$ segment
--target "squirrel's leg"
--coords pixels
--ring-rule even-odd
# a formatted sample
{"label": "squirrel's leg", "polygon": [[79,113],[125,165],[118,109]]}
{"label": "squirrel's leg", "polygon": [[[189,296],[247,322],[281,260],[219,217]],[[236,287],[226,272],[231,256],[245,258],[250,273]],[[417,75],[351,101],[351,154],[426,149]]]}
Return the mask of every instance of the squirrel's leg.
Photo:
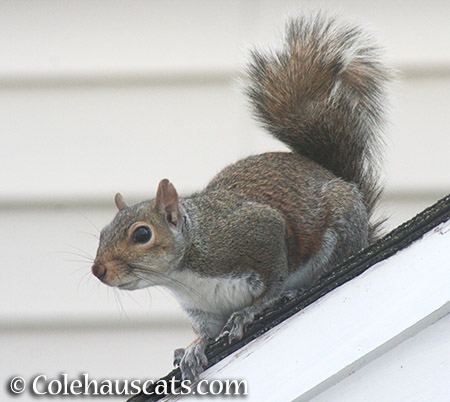
{"label": "squirrel's leg", "polygon": [[246,327],[255,320],[255,316],[262,313],[267,308],[271,306],[283,296],[283,289],[287,274],[287,262],[285,252],[282,252],[277,263],[272,265],[273,269],[265,272],[270,272],[277,275],[271,277],[269,281],[266,281],[266,290],[258,297],[254,301],[251,305],[235,312],[231,314],[221,332],[219,337],[228,336],[229,343],[232,343],[233,341],[242,339]]}
{"label": "squirrel's leg", "polygon": [[281,290],[281,284],[276,287],[276,291],[269,290],[271,291],[265,293],[260,297],[250,306],[235,312],[231,315],[220,333],[219,337],[228,336],[229,343],[242,339],[246,327],[254,321],[256,315],[260,314],[267,308],[274,304],[279,299]]}
{"label": "squirrel's leg", "polygon": [[200,310],[188,309],[186,311],[194,328],[199,335],[199,337],[186,348],[179,348],[174,351],[174,365],[179,366],[183,380],[190,380],[192,381],[197,378],[200,373],[203,372],[208,364],[208,360],[205,353],[206,347],[213,342],[214,338],[211,331],[217,331],[223,325],[223,318],[214,315]]}
{"label": "squirrel's leg", "polygon": [[[284,219],[272,209],[264,207],[251,205],[249,206],[250,212],[245,216],[254,216],[255,220],[249,225],[247,225],[247,242],[253,250],[259,250],[259,259],[258,264],[252,267],[254,272],[259,274],[264,284],[264,291],[255,299],[251,305],[235,312],[231,314],[221,331],[219,337],[228,336],[228,341],[231,343],[236,340],[242,339],[246,327],[254,321],[255,317],[263,312],[266,308],[271,306],[281,297],[285,284],[288,273],[286,234]],[[267,227],[271,227],[270,236],[267,235]]]}

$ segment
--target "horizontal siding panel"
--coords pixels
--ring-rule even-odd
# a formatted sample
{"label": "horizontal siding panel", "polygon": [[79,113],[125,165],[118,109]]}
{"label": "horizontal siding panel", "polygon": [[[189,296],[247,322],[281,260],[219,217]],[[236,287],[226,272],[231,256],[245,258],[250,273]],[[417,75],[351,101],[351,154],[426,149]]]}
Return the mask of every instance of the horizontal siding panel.
{"label": "horizontal siding panel", "polygon": [[240,16],[238,0],[224,2],[203,0],[188,2],[177,0],[168,2],[154,1],[130,1],[124,2],[115,0],[49,1],[31,2],[19,1],[1,1],[0,8],[0,45],[2,49],[0,68],[1,73],[23,73],[36,72],[45,73],[97,71],[123,71],[138,68],[163,70],[224,67],[235,64],[238,49]]}
{"label": "horizontal siding panel", "polygon": [[450,75],[439,77],[413,77],[402,81],[397,85],[389,130],[386,143],[386,163],[385,168],[387,189],[394,191],[408,191],[412,193],[417,192],[438,190],[448,194],[450,190],[450,159],[448,153],[450,146],[450,121],[449,117],[450,103]]}
{"label": "horizontal siding panel", "polygon": [[[136,85],[38,88],[17,90],[13,88],[0,90],[0,130],[2,137],[0,168],[2,175],[0,202],[28,199],[106,199],[118,190],[130,196],[153,194],[160,179],[167,177],[175,183],[182,193],[201,188],[224,166],[244,156],[260,152],[285,149],[283,145],[269,138],[253,120],[237,84],[230,77],[229,81]],[[450,76],[407,77],[397,86],[391,125],[387,139],[386,182],[389,190],[395,192],[447,192],[450,187],[450,158],[448,158],[450,123],[448,118],[450,85]]]}
{"label": "horizontal siding panel", "polygon": [[[282,22],[286,15],[294,15],[312,6],[310,1],[281,0],[276,2],[270,0],[244,1],[195,0],[189,1],[176,0],[168,2],[135,0],[126,2],[106,0],[64,1],[50,0],[35,2],[19,0],[0,2],[0,76],[19,74],[32,74],[89,73],[100,71],[105,73],[141,70],[148,71],[168,71],[224,69],[236,69],[248,55],[244,49],[250,44],[272,44],[282,29]],[[314,8],[323,8],[339,12],[348,18],[367,23],[377,34],[388,49],[392,59],[398,64],[429,64],[450,65],[450,33],[448,29],[449,1],[430,0],[425,7],[422,2],[381,0],[375,8],[368,3],[355,0],[314,1]]]}
{"label": "horizontal siding panel", "polygon": [[189,86],[107,88],[66,90],[0,91],[0,124],[3,144],[1,150],[0,167],[4,178],[0,192],[3,197],[27,198],[32,197],[73,196],[94,197],[99,195],[108,196],[119,190],[125,194],[138,192],[153,193],[160,179],[167,177],[174,181],[181,190],[203,186],[217,170],[235,159],[239,148],[239,116],[242,108],[240,95],[227,86],[220,85],[204,86]]}
{"label": "horizontal siding panel", "polygon": [[305,10],[325,10],[342,15],[344,19],[357,22],[361,24],[374,33],[379,43],[385,47],[389,58],[398,65],[434,64],[447,66],[450,62],[450,31],[448,27],[448,15],[450,15],[450,2],[443,0],[431,0],[425,4],[419,1],[402,0],[393,2],[388,0],[377,1],[375,8],[373,3],[368,1],[352,0],[320,0],[312,2],[307,0],[282,0],[275,3],[271,0],[260,0],[251,3],[247,11],[248,26],[246,39],[248,43],[267,44],[273,43],[274,39],[282,31],[280,22],[287,16],[295,15]]}
{"label": "horizontal siding panel", "polygon": [[17,211],[0,210],[0,257],[3,274],[8,280],[1,281],[0,326],[11,325],[23,326],[25,322],[34,323],[41,321],[84,322],[88,324],[97,318],[100,322],[111,321],[134,321],[141,322],[148,320],[149,324],[161,322],[188,322],[178,304],[168,293],[158,288],[133,292],[114,289],[100,283],[89,271],[98,243],[98,230],[111,220],[115,213],[112,204],[110,209],[67,209],[40,211],[25,210]]}

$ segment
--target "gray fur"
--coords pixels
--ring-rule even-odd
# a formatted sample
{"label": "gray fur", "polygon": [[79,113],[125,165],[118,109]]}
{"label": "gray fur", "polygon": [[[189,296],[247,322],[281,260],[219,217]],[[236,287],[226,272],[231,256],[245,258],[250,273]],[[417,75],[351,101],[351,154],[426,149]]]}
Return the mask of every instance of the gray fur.
{"label": "gray fur", "polygon": [[[391,74],[379,61],[376,48],[369,37],[358,28],[319,15],[291,20],[288,24],[285,45],[280,52],[254,52],[248,70],[250,83],[246,91],[257,116],[272,134],[290,147],[293,152],[260,154],[246,158],[226,167],[201,192],[179,199],[174,186],[166,180],[161,181],[156,199],[128,207],[121,196],[115,198],[120,210],[113,222],[102,231],[99,249],[93,271],[104,283],[129,289],[153,285],[166,286],[183,306],[201,340],[185,350],[177,349],[173,360],[180,366],[184,380],[196,378],[206,364],[205,348],[216,336],[227,336],[230,342],[242,338],[245,328],[256,316],[282,296],[292,297],[315,284],[335,266],[373,241],[377,225],[369,221],[380,191],[376,173],[381,131],[384,125],[385,85]],[[130,227],[143,222],[155,231],[155,244],[129,245]]]}

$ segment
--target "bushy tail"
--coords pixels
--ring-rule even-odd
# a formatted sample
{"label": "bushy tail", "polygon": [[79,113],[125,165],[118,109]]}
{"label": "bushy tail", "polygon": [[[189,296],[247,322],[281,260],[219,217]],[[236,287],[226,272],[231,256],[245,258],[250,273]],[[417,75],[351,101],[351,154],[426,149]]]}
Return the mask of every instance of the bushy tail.
{"label": "bushy tail", "polygon": [[[257,116],[271,134],[289,146],[292,150],[313,160],[345,180],[356,184],[363,195],[370,218],[381,191],[377,171],[381,150],[386,100],[385,84],[392,76],[391,71],[380,62],[378,51],[370,36],[359,28],[319,14],[313,16],[294,19],[288,22],[284,45],[281,50],[272,52],[254,51],[248,69],[250,81],[247,92]],[[376,225],[372,223],[371,232],[373,238]]]}

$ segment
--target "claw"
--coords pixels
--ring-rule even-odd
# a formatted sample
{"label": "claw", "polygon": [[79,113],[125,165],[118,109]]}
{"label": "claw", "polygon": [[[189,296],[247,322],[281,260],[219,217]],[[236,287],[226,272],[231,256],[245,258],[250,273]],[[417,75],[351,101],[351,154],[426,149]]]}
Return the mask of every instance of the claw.
{"label": "claw", "polygon": [[[181,371],[183,381],[184,380],[188,380],[192,381],[195,380],[208,364],[208,361],[204,350],[205,348],[201,343],[197,343],[186,349],[183,354],[179,362],[179,366]],[[174,354],[177,358],[181,352],[177,352],[181,349],[177,349]]]}
{"label": "claw", "polygon": [[183,348],[179,348],[174,351],[173,365],[175,367],[179,366],[182,359],[185,353],[185,349]]}
{"label": "claw", "polygon": [[235,312],[231,315],[221,332],[220,337],[228,336],[228,340],[230,344],[235,341],[241,340],[242,339],[247,325],[254,321],[254,313],[251,307],[243,310]]}
{"label": "claw", "polygon": [[299,289],[292,289],[285,291],[282,295],[282,297],[284,297],[289,301],[290,301],[296,298],[301,294],[303,293],[303,290]]}

